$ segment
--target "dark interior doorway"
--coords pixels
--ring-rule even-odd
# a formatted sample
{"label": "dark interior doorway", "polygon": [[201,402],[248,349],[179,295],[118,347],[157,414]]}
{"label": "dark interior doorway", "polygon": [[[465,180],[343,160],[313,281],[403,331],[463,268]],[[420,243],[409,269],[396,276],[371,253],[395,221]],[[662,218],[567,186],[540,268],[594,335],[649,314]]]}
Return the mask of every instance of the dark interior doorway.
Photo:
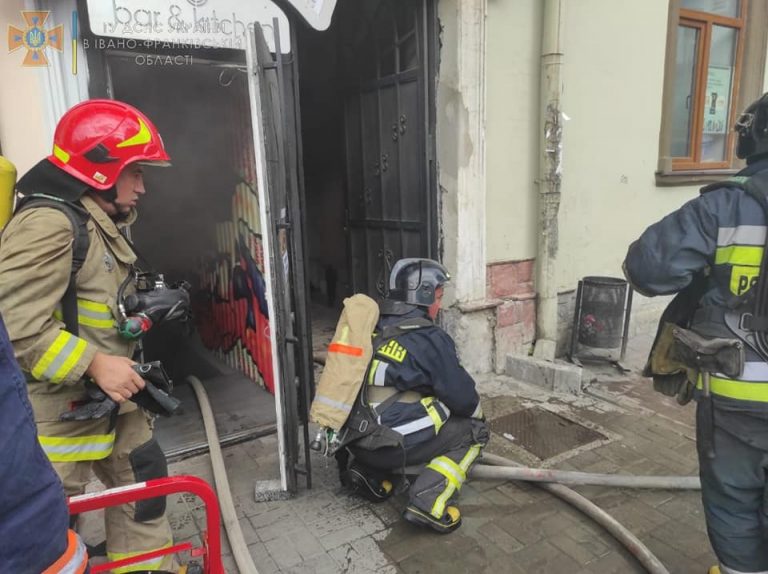
{"label": "dark interior doorway", "polygon": [[309,253],[308,264],[314,319],[335,318],[343,297],[359,291],[380,298],[387,293],[386,279],[394,262],[399,258],[436,256],[436,217],[433,164],[428,153],[433,132],[432,112],[434,70],[433,51],[434,29],[432,3],[425,0],[341,0],[337,6],[331,28],[321,33],[301,27],[297,30],[300,67],[300,94]]}
{"label": "dark interior doorway", "polygon": [[[187,375],[196,375],[208,390],[223,445],[275,432],[276,415],[274,398],[265,388],[263,372],[249,367],[254,363],[244,342],[235,338],[220,341],[210,337],[211,322],[205,315],[212,307],[220,313],[246,309],[243,302],[233,301],[232,287],[239,264],[238,248],[258,235],[258,216],[240,207],[241,213],[232,221],[252,179],[252,138],[244,61],[200,61],[191,65],[167,67],[141,65],[134,54],[107,54],[106,63],[112,96],[141,108],[156,123],[172,159],[172,169],[145,168],[146,195],[140,200],[139,217],[130,229],[138,252],[148,260],[140,266],[163,272],[168,283],[184,279],[192,284],[193,309],[197,316],[192,334],[184,334],[174,325],[155,327],[144,340],[145,360],[161,359],[177,385],[174,394],[182,400],[183,412],[171,418],[158,420],[156,435],[167,456],[188,456],[207,449],[194,394],[184,382]],[[258,305],[246,312],[258,315]]]}
{"label": "dark interior doorway", "polygon": [[[330,29],[319,33],[294,20],[299,68],[301,143],[305,182],[304,229],[309,249],[304,268],[310,279],[314,346],[320,350],[331,336],[343,297],[359,291],[379,298],[387,293],[386,281],[393,262],[402,257],[437,257],[436,191],[434,145],[435,18],[433,0],[341,0]],[[244,436],[275,431],[275,409],[265,365],[272,357],[249,346],[251,336],[261,337],[265,311],[255,296],[259,269],[263,269],[260,228],[252,209],[243,209],[238,193],[252,206],[255,187],[253,139],[243,52],[217,50],[217,57],[185,66],[159,67],[139,65],[134,54],[106,53],[103,62],[88,65],[95,71],[93,97],[114,97],[136,105],[157,123],[175,164],[172,170],[146,169],[148,193],[140,205],[140,220],[132,227],[138,248],[169,281],[184,279],[193,283],[197,299],[210,307],[229,306],[236,323],[248,326],[241,338],[211,345],[201,329],[198,339],[184,339],[164,329],[153,332],[146,345],[147,358],[163,358],[178,382],[191,372],[205,372],[211,365],[205,350],[214,349],[213,358],[224,364],[224,370],[207,372],[214,396],[221,391],[221,400],[237,399],[221,410],[229,415],[224,432],[241,441]],[[237,290],[248,290],[247,308]],[[216,321],[201,320],[202,328]],[[217,266],[209,273],[211,260]]]}

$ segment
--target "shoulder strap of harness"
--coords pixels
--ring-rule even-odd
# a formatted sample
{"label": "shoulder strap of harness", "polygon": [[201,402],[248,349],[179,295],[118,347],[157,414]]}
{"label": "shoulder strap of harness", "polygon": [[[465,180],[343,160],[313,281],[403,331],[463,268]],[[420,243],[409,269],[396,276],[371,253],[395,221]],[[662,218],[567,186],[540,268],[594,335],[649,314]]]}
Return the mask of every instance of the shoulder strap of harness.
{"label": "shoulder strap of harness", "polygon": [[374,352],[387,341],[400,335],[422,328],[435,325],[432,320],[422,317],[417,317],[403,320],[397,323],[384,327],[381,333],[377,334],[374,338],[373,344]]}
{"label": "shoulder strap of harness", "polygon": [[[757,284],[744,295],[735,299],[729,306],[733,309],[738,307],[741,312],[738,328],[741,330],[754,332],[757,346],[764,356],[768,356],[768,259],[765,255],[768,251],[768,232],[767,234]],[[706,186],[700,190],[702,194],[725,187],[735,187],[743,190],[754,199],[761,207],[765,216],[766,227],[768,227],[768,170],[763,170],[751,176],[739,176],[720,182]]]}
{"label": "shoulder strap of harness", "polygon": [[[391,446],[402,446],[402,440],[399,434],[380,424],[377,419],[379,415],[402,396],[402,392],[395,393],[380,404],[374,413],[369,405],[367,397],[367,386],[364,382],[356,399],[349,417],[339,435],[337,448],[342,448],[354,442],[358,447],[370,450]],[[373,357],[380,347],[390,340],[402,334],[435,325],[430,319],[420,317],[405,319],[382,329],[373,339]]]}
{"label": "shoulder strap of harness", "polygon": [[72,266],[69,281],[61,302],[63,320],[67,330],[75,336],[79,335],[79,327],[77,305],[76,278],[85,261],[90,245],[90,239],[88,234],[87,225],[90,215],[81,205],[65,201],[53,196],[40,194],[25,197],[16,209],[16,213],[34,208],[45,207],[56,209],[66,215],[70,221],[74,236],[73,243]]}
{"label": "shoulder strap of harness", "polygon": [[[388,325],[375,335],[372,344],[373,350],[372,359],[375,358],[377,351],[389,341],[405,333],[411,332],[421,328],[435,325],[432,320],[424,317],[416,317],[402,320],[394,324]],[[389,406],[395,402],[402,396],[403,392],[398,392],[393,395],[383,402],[377,409],[377,414],[381,413]],[[361,390],[361,394],[365,393],[362,397],[363,401],[367,404],[367,388],[364,384]]]}

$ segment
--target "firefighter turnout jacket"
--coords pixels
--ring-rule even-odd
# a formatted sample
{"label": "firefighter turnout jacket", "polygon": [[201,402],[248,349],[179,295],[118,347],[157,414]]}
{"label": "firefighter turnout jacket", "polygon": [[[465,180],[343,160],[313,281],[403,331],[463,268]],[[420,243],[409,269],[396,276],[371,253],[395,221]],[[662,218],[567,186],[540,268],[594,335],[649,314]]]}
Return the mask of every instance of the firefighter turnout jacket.
{"label": "firefighter turnout jacket", "polygon": [[[724,314],[747,295],[757,282],[766,241],[766,217],[760,204],[742,188],[726,183],[708,190],[650,227],[630,246],[624,265],[625,274],[634,289],[647,296],[674,294],[687,287],[697,278],[706,282],[696,313],[691,324],[691,329],[707,336],[733,338],[737,336],[726,326]],[[722,409],[768,413],[768,364],[752,347],[746,345],[746,362],[742,376],[732,379],[713,373],[710,380],[711,393],[716,406]],[[768,170],[768,159],[750,165],[738,174],[737,181],[743,181]]]}
{"label": "firefighter turnout jacket", "polygon": [[[366,386],[370,404],[374,409],[392,392],[404,393],[378,416],[378,422],[403,436],[403,442],[406,447],[433,439],[450,416],[481,418],[482,414],[479,398],[472,378],[459,363],[454,342],[448,334],[437,326],[433,325],[410,329],[386,341],[375,351],[367,375]],[[410,319],[427,318],[426,310],[417,307],[403,315],[388,315],[383,308],[377,327],[377,333],[388,326],[396,325]],[[385,393],[376,392],[383,388]]]}
{"label": "firefighter turnout jacket", "polygon": [[[120,316],[117,299],[120,286],[129,275],[136,255],[114,221],[86,193],[78,201],[87,212],[88,251],[76,277],[78,336],[68,331],[63,321],[61,301],[71,278],[75,232],[68,216],[60,210],[42,205],[18,211],[5,228],[0,243],[0,306],[16,356],[25,374],[41,445],[63,483],[65,492],[71,496],[83,493],[92,470],[108,488],[119,487],[167,475],[167,463],[158,443],[153,439],[149,416],[129,400],[121,404],[119,415],[81,421],[61,421],[59,415],[78,406],[87,396],[82,378],[97,350],[115,356],[132,357],[136,343],[123,338],[116,327]],[[159,498],[105,509],[105,519],[108,559],[117,560],[170,546],[172,541],[170,526],[165,516],[165,498]],[[170,556],[163,556],[115,569],[116,574],[138,569],[173,569],[176,560]],[[134,212],[120,224],[128,224],[136,217]],[[129,281],[125,293],[134,292],[135,286]],[[35,193],[45,193],[45,189],[35,189]]]}
{"label": "firefighter turnout jacket", "polygon": [[[90,215],[87,225],[90,247],[76,281],[79,333],[78,337],[65,329],[61,312],[61,301],[69,281],[72,264],[73,229],[69,218],[57,209],[42,207],[21,211],[9,223],[3,232],[0,250],[0,312],[4,317],[17,358],[28,379],[30,393],[38,422],[56,421],[67,405],[82,398],[85,392],[81,379],[97,350],[110,354],[131,357],[135,344],[120,337],[115,327],[119,316],[117,294],[136,256],[112,219],[87,195],[79,201]],[[52,461],[83,460],[104,458],[110,454],[115,437],[106,434],[93,437],[91,444],[73,445],[58,444],[55,437],[40,436],[40,440]],[[136,409],[132,402],[121,405],[121,413]]]}

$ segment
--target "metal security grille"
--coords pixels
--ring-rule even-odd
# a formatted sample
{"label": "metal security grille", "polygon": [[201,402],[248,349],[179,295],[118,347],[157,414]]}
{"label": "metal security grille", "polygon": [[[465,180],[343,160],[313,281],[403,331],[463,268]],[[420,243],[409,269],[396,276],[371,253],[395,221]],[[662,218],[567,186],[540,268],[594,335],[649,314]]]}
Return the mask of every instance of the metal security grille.
{"label": "metal security grille", "polygon": [[347,224],[352,290],[375,296],[385,296],[388,291],[386,282],[393,264],[402,257],[426,257],[431,254],[430,203],[430,174],[427,169],[428,105],[428,75],[427,0],[382,0],[370,18],[357,24],[357,41],[348,47],[347,75],[348,91],[345,102],[345,121],[347,168]]}
{"label": "metal security grille", "polygon": [[596,431],[540,408],[533,407],[506,415],[491,420],[490,425],[492,431],[505,437],[541,459],[547,459],[567,451],[597,440],[606,439],[604,435]]}

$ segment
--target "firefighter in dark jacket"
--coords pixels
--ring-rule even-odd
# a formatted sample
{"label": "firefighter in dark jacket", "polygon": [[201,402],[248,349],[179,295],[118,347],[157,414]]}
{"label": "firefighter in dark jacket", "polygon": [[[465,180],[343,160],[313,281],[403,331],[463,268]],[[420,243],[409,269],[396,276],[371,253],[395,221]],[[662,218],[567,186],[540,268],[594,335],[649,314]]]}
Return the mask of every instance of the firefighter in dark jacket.
{"label": "firefighter in dark jacket", "polygon": [[711,339],[738,340],[744,351],[743,367],[738,376],[726,376],[721,371],[690,376],[697,407],[697,435],[703,503],[709,537],[719,563],[709,573],[742,574],[768,573],[768,358],[759,349],[749,322],[766,241],[766,216],[758,196],[768,193],[768,93],[746,109],[737,122],[738,141],[737,156],[747,161],[747,166],[735,178],[704,188],[701,195],[651,226],[630,246],[624,265],[625,274],[635,290],[647,296],[666,295],[696,289],[695,300],[683,322],[695,333]]}
{"label": "firefighter in dark jacket", "polygon": [[84,574],[88,567],[88,559],[85,546],[76,533],[69,529],[69,515],[63,486],[39,444],[31,406],[27,397],[26,380],[14,357],[14,352],[3,322],[0,317],[0,448],[3,454],[3,461],[0,465],[0,540],[0,572],[15,573]]}
{"label": "firefighter in dark jacket", "polygon": [[339,459],[342,466],[342,482],[364,497],[375,502],[385,500],[393,493],[393,480],[405,466],[427,464],[410,487],[410,500],[402,516],[410,522],[443,533],[451,532],[461,525],[460,513],[454,502],[470,468],[489,438],[474,381],[459,363],[454,343],[448,334],[433,323],[441,306],[444,285],[450,277],[443,265],[428,259],[403,259],[396,263],[391,271],[389,296],[381,305],[377,333],[391,326],[404,325],[402,332],[375,349],[365,382],[368,404],[376,411],[378,422],[402,437],[400,446],[372,449],[358,448],[353,442]]}

